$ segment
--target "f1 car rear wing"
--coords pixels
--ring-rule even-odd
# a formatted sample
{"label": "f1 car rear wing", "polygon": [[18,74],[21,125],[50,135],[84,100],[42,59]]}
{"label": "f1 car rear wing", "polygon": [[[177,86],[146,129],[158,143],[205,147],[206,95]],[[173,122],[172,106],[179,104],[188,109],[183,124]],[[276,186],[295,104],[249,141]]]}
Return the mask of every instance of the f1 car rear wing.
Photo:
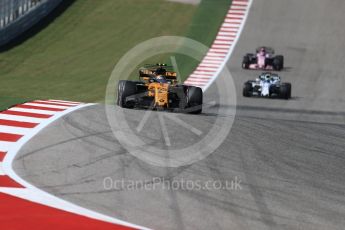
{"label": "f1 car rear wing", "polygon": [[177,73],[171,70],[174,68],[165,64],[161,64],[159,63],[154,65],[148,64],[144,65],[144,67],[140,69],[139,70],[139,77],[142,78],[147,77],[151,78],[154,77],[154,78],[159,75],[162,75],[168,79],[166,80],[176,80],[177,78]]}
{"label": "f1 car rear wing", "polygon": [[262,46],[257,48],[256,49],[256,53],[260,53],[258,52],[263,48],[264,48],[267,54],[275,55],[273,54],[275,54],[275,50],[273,48],[269,47]]}

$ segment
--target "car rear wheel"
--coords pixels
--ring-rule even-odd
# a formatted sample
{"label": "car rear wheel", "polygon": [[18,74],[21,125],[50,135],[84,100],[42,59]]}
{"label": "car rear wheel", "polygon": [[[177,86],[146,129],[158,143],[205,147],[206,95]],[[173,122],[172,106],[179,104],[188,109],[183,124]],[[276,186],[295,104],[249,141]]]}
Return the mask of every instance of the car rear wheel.
{"label": "car rear wheel", "polygon": [[132,103],[127,103],[126,98],[130,96],[135,95],[137,92],[136,82],[122,80],[118,82],[118,92],[117,105],[123,108],[133,108],[134,104]]}
{"label": "car rear wheel", "polygon": [[274,57],[273,62],[273,69],[279,71],[283,69],[284,67],[284,57],[281,55],[276,55],[278,56]]}
{"label": "car rear wheel", "polygon": [[200,114],[202,111],[203,97],[203,93],[201,88],[193,86],[189,86],[187,89],[187,95],[188,109],[188,113],[196,114]]}
{"label": "car rear wheel", "polygon": [[252,84],[248,82],[247,81],[244,85],[243,90],[243,96],[246,97],[250,97],[252,94],[252,89],[253,91],[252,86]]}
{"label": "car rear wheel", "polygon": [[172,87],[170,88],[170,92],[172,95],[176,95],[178,97],[172,97],[174,98],[169,97],[170,104],[169,105],[170,108],[178,108],[174,111],[179,111],[183,112],[186,108],[187,106],[187,102],[186,93],[188,86],[180,85],[175,86],[177,87]]}
{"label": "car rear wheel", "polygon": [[287,100],[290,98],[291,98],[291,84],[289,83],[283,83],[280,88],[280,97]]}
{"label": "car rear wheel", "polygon": [[250,58],[248,56],[244,56],[243,59],[242,64],[242,68],[245,69],[249,69],[250,63]]}

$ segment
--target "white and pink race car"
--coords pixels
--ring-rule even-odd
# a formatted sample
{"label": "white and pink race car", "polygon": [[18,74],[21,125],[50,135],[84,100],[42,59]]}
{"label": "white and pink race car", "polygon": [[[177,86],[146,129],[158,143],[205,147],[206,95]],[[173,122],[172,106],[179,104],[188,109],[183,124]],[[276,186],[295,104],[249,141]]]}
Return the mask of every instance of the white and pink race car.
{"label": "white and pink race car", "polygon": [[284,67],[284,56],[280,55],[274,55],[275,50],[269,47],[260,47],[256,49],[256,53],[255,54],[251,53],[248,53],[243,57],[242,66],[243,69],[266,70],[274,70],[279,71],[283,69]]}

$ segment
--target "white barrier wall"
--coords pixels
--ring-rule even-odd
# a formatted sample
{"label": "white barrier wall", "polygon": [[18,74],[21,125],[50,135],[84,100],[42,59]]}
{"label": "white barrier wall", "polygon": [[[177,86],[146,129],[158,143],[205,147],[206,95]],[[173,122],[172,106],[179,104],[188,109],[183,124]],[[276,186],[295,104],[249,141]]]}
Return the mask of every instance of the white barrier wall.
{"label": "white barrier wall", "polygon": [[62,0],[0,0],[0,46],[4,45],[31,27],[44,17],[50,13]]}

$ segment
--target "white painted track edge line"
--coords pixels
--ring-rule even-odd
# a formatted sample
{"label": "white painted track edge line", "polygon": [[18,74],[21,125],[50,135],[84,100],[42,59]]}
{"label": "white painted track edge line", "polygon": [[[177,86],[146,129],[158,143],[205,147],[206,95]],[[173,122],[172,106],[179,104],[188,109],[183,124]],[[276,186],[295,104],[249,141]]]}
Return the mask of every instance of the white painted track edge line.
{"label": "white painted track edge line", "polygon": [[0,162],[0,176],[2,176],[6,175],[3,169],[3,168],[2,164],[4,163]]}
{"label": "white painted track edge line", "polygon": [[[239,27],[236,31],[236,35],[233,39],[229,44],[226,44],[228,41],[219,40],[219,38],[224,38],[218,34],[217,35],[215,40],[212,45],[207,54],[197,68],[192,74],[199,74],[198,70],[200,70],[200,66],[203,65],[203,61],[207,58],[206,57],[213,56],[215,55],[213,46],[217,46],[228,45],[229,47],[228,52],[221,57],[220,58],[222,62],[220,66],[215,72],[215,74],[211,77],[209,82],[203,87],[203,91],[206,91],[211,84],[215,81],[223,69],[230,58],[235,47],[242,33],[242,32],[247,20],[253,0],[250,0],[244,4],[245,8],[243,12],[242,20],[236,19],[230,19],[235,21],[236,22],[241,22],[239,23],[234,24],[232,23],[228,23],[229,19],[228,18],[230,14],[231,15],[230,11],[231,12],[235,11],[233,9],[237,7],[232,4],[237,4],[238,1],[233,1],[231,4],[229,11],[229,14],[227,14],[218,33],[220,33],[220,31],[224,30],[224,27]],[[190,79],[191,75],[184,81],[189,83],[194,81],[192,80],[194,79]],[[234,17],[238,17],[235,14]],[[219,53],[216,54],[219,55]]]}
{"label": "white painted track edge line", "polygon": [[65,103],[73,105],[79,105],[83,103],[72,101],[59,100],[51,99],[50,99],[45,101],[50,102],[54,102],[61,103],[59,102],[64,103]]}
{"label": "white painted track edge line", "polygon": [[8,114],[1,114],[0,112],[0,119],[3,119],[13,121],[25,122],[38,123],[45,122],[43,121],[48,119],[46,118],[36,118],[25,116],[14,115]]}
{"label": "white painted track edge line", "polygon": [[0,151],[3,152],[8,152],[9,148],[10,150],[14,144],[14,142],[0,141]]}
{"label": "white painted track edge line", "polygon": [[[241,36],[245,25],[248,18],[249,13],[253,2],[253,0],[249,0],[247,6],[245,13],[245,15],[243,18],[243,20],[239,28],[238,34],[233,43],[230,49],[221,66],[212,79],[203,87],[203,91],[205,92],[212,84],[218,77],[223,70],[225,66],[229,60]],[[230,8],[231,10],[231,7]]]}
{"label": "white painted track edge line", "polygon": [[28,103],[24,103],[24,105],[34,106],[46,108],[64,109],[67,109],[71,107],[69,106],[63,106],[57,105],[43,104],[32,102],[26,102]]}
{"label": "white painted track edge line", "polygon": [[20,135],[24,135],[28,134],[31,130],[33,128],[26,128],[13,126],[1,125],[0,126],[0,132],[2,133],[6,133]]}
{"label": "white painted track edge line", "polygon": [[79,105],[79,104],[62,102],[57,102],[45,100],[35,100],[30,102],[31,103],[38,103],[42,105],[45,104],[55,105],[59,105],[69,107],[73,107]]}
{"label": "white painted track edge line", "polygon": [[29,109],[17,107],[13,107],[7,110],[11,111],[24,112],[28,113],[32,113],[46,115],[52,115],[56,114],[56,111],[43,110],[35,109]]}
{"label": "white painted track edge line", "polygon": [[[82,104],[72,107],[61,112],[57,112],[54,116],[41,122],[39,125],[32,129],[32,132],[24,136],[8,148],[2,165],[4,173],[14,180],[18,183],[22,185],[36,198],[41,196],[45,198],[45,202],[41,202],[45,205],[62,210],[73,213],[85,216],[94,219],[125,226],[132,228],[141,229],[147,230],[147,228],[133,224],[108,216],[87,209],[62,199],[54,196],[36,187],[23,179],[16,174],[12,167],[12,164],[16,156],[19,151],[27,142],[50,124],[55,121],[68,114],[82,108],[90,106],[95,104]],[[7,190],[6,194],[7,193],[15,196],[19,195],[14,192],[18,190]],[[41,203],[36,200],[28,199],[34,202]]]}

